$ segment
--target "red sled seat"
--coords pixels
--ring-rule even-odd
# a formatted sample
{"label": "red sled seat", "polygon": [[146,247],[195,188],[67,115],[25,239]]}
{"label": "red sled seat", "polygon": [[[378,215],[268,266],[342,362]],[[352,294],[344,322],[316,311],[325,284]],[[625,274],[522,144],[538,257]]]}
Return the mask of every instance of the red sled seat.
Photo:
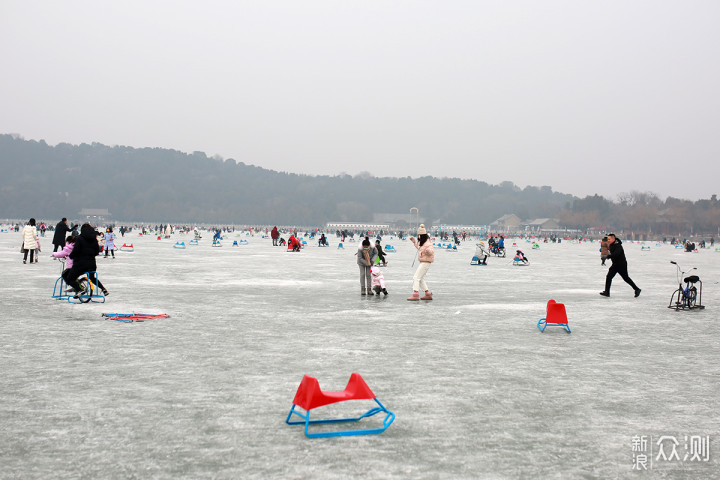
{"label": "red sled seat", "polygon": [[537,325],[541,332],[543,332],[547,326],[559,326],[564,328],[569,333],[571,333],[568,323],[565,305],[561,303],[557,303],[554,299],[549,299],[547,306],[546,317],[539,320]]}
{"label": "red sled seat", "polygon": [[[368,434],[376,434],[384,432],[394,420],[395,414],[384,407],[358,372],[352,374],[344,391],[335,392],[321,390],[317,379],[305,374],[294,397],[293,403],[285,423],[291,425],[304,424],[306,437],[314,438]],[[379,406],[371,409],[359,417],[315,420],[310,420],[310,410],[324,406],[350,400],[374,400]],[[355,422],[382,412],[387,413],[381,428],[310,433],[308,428],[312,424],[320,424],[350,422]],[[303,420],[291,420],[293,414],[302,418]],[[305,415],[294,409],[299,407],[305,410]]]}

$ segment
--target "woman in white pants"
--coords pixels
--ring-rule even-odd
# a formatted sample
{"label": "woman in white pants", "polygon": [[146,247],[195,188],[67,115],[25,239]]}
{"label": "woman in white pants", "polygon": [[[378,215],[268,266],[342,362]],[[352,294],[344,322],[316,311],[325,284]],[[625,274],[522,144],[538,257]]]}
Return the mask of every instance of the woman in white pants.
{"label": "woman in white pants", "polygon": [[[427,300],[432,300],[432,294],[427,287],[424,278],[431,265],[434,260],[434,248],[425,228],[424,224],[421,224],[417,231],[418,238],[411,237],[410,239],[413,244],[418,250],[418,255],[419,265],[413,278],[413,295],[406,299],[410,301]],[[419,294],[420,290],[424,291],[424,296],[420,298]]]}

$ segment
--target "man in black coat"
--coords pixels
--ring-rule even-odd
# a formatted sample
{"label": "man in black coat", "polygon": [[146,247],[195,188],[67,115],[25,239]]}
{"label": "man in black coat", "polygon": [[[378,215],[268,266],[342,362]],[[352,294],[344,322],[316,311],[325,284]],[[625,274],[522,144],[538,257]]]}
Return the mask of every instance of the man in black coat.
{"label": "man in black coat", "polygon": [[54,249],[53,252],[56,252],[59,248],[61,251],[64,247],[66,242],[66,235],[70,230],[67,224],[67,218],[62,218],[62,220],[56,225],[53,240]]}
{"label": "man in black coat", "polygon": [[608,297],[610,296],[610,289],[613,277],[617,274],[634,289],[636,298],[640,295],[641,290],[629,277],[627,269],[627,262],[622,245],[622,242],[612,233],[607,235],[609,244],[609,254],[606,259],[612,260],[612,265],[609,269],[606,277],[605,290],[599,293],[600,295]]}
{"label": "man in black coat", "polygon": [[[77,238],[73,250],[69,255],[73,260],[73,267],[62,274],[66,283],[77,292],[75,296],[77,298],[82,293],[78,288],[76,281],[80,275],[86,272],[96,272],[96,257],[100,251],[97,236],[100,235],[92,226],[86,223],[82,225],[79,236]],[[101,283],[95,278],[95,274],[91,273],[90,281],[97,283],[99,287],[105,295],[109,295],[107,291]]]}

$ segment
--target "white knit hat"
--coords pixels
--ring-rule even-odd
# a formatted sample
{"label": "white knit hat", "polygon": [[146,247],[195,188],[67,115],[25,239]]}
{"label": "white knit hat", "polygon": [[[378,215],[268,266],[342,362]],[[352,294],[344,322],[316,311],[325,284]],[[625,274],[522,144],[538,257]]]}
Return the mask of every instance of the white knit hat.
{"label": "white knit hat", "polygon": [[417,232],[418,236],[419,235],[427,234],[427,232],[424,224],[421,224],[418,229]]}

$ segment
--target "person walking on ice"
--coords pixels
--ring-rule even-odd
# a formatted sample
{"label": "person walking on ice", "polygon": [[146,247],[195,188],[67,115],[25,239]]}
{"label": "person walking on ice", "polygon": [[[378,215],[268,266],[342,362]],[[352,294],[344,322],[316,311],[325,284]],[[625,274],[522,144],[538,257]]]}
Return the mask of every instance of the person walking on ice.
{"label": "person walking on ice", "polygon": [[70,229],[67,224],[67,218],[63,217],[61,221],[56,225],[52,243],[54,244],[53,253],[64,248],[66,241],[66,236]]}
{"label": "person walking on ice", "polygon": [[36,225],[36,221],[34,218],[30,218],[29,222],[25,226],[22,231],[23,243],[22,251],[24,255],[23,262],[25,265],[27,262],[28,252],[30,255],[30,263],[37,263],[39,259],[35,255],[39,245],[39,240]]}
{"label": "person walking on ice", "polygon": [[112,227],[108,227],[104,236],[104,242],[105,258],[108,258],[109,253],[111,253],[113,259],[115,258],[114,251],[115,247],[114,243],[115,237]]}
{"label": "person walking on ice", "polygon": [[621,278],[633,288],[635,292],[635,297],[640,296],[641,290],[632,280],[628,275],[627,262],[621,242],[613,233],[608,234],[609,251],[606,259],[612,260],[612,264],[609,269],[606,277],[605,290],[599,293],[603,296],[609,297],[612,280],[616,274],[620,274]]}
{"label": "person walking on ice", "polygon": [[[424,279],[434,259],[434,248],[425,228],[424,224],[421,224],[417,231],[418,238],[410,237],[411,242],[418,250],[418,255],[419,265],[413,278],[413,294],[407,300],[411,301],[426,300],[432,300],[432,294],[429,290]],[[424,291],[424,296],[420,298],[419,293],[420,289]]]}

